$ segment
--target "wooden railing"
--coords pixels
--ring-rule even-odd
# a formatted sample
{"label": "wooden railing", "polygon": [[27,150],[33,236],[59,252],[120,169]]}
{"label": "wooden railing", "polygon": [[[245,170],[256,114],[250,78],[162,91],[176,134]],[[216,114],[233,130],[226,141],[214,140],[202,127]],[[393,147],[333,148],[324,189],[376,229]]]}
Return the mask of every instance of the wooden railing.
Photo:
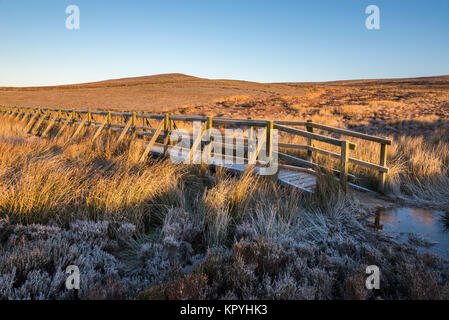
{"label": "wooden railing", "polygon": [[[312,122],[232,119],[164,114],[154,114],[130,112],[97,111],[68,109],[57,109],[34,107],[8,107],[0,106],[0,112],[1,116],[26,122],[25,128],[26,132],[46,137],[55,125],[60,125],[55,135],[59,136],[69,126],[78,126],[70,139],[75,138],[85,126],[96,129],[93,140],[97,139],[103,130],[119,133],[117,141],[121,141],[128,134],[150,139],[140,159],[144,161],[154,146],[158,145],[164,147],[164,153],[173,146],[169,136],[177,127],[175,122],[198,122],[202,123],[200,134],[195,136],[189,132],[191,147],[188,157],[192,158],[195,151],[199,148],[210,151],[211,145],[210,139],[204,139],[210,133],[209,129],[230,127],[237,128],[249,128],[249,133],[246,138],[236,138],[242,143],[244,152],[242,161],[250,166],[256,165],[269,166],[275,154],[282,161],[277,167],[302,171],[304,167],[314,169],[325,167],[314,162],[314,154],[320,154],[339,159],[339,168],[333,170],[338,176],[342,187],[346,190],[349,179],[355,178],[348,170],[348,163],[378,171],[378,189],[383,192],[385,188],[385,177],[389,170],[386,162],[387,146],[391,144],[391,140],[344,129],[332,127]],[[314,129],[338,134],[380,144],[379,164],[372,163],[358,159],[349,156],[350,150],[356,150],[356,143],[316,133]],[[307,159],[303,159],[293,155],[275,150],[274,145],[273,134],[275,129],[286,134],[302,137],[307,140],[307,144],[295,144],[278,142],[277,147],[289,150],[295,149],[307,151]],[[319,148],[314,145],[314,140],[340,148],[339,153]],[[261,128],[263,133],[256,145],[254,128]],[[266,150],[267,157],[264,161],[257,158],[262,149]],[[236,147],[225,145],[232,148],[234,158],[238,157]],[[44,121],[49,123],[40,130]],[[157,121],[156,125],[150,124],[153,120]],[[304,131],[294,127],[305,127]]]}
{"label": "wooden railing", "polygon": [[[386,175],[390,169],[387,166],[387,147],[393,142],[389,139],[384,138],[361,133],[350,130],[323,125],[308,120],[307,122],[293,121],[275,121],[275,127],[281,131],[299,135],[308,138],[308,145],[289,144],[279,143],[279,147],[294,149],[306,149],[308,152],[308,159],[305,163],[301,158],[300,164],[311,167],[317,166],[312,161],[314,152],[336,158],[340,158],[340,175],[342,180],[348,178],[348,164],[352,163],[359,166],[378,171],[378,189],[383,192],[385,189],[385,183]],[[351,137],[380,144],[379,164],[376,164],[350,157],[349,156],[349,150],[355,150],[356,145],[345,140],[335,139],[324,136],[314,134],[314,129],[318,129]],[[313,140],[325,142],[332,145],[339,146],[341,151],[340,154],[314,147]],[[299,130],[284,125],[295,126],[303,126],[307,128],[307,131]]]}

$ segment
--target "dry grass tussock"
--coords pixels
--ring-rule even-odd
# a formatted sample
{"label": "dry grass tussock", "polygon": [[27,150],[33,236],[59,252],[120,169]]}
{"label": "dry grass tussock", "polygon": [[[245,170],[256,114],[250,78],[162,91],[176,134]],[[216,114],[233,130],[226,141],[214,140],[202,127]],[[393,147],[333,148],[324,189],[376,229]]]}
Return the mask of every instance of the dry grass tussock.
{"label": "dry grass tussock", "polygon": [[[378,297],[388,299],[436,299],[449,297],[449,269],[446,262],[432,255],[422,255],[405,245],[397,245],[390,239],[366,226],[363,210],[350,194],[344,194],[332,179],[324,177],[319,181],[317,192],[312,196],[278,186],[275,182],[250,175],[235,177],[224,171],[198,166],[175,166],[166,161],[151,159],[144,165],[137,162],[143,146],[134,140],[116,144],[112,137],[105,135],[93,143],[89,132],[85,132],[72,142],[67,143],[70,132],[54,140],[25,136],[19,124],[2,122],[0,140],[0,299],[72,299],[72,293],[64,289],[65,269],[70,264],[78,265],[83,278],[79,299],[120,299],[127,298],[160,299],[366,299]],[[382,266],[382,288],[376,292],[365,290],[365,267],[372,264]],[[430,178],[440,173],[434,169],[414,166],[413,172]],[[401,151],[392,148],[393,155]],[[435,150],[435,157],[443,157]]]}

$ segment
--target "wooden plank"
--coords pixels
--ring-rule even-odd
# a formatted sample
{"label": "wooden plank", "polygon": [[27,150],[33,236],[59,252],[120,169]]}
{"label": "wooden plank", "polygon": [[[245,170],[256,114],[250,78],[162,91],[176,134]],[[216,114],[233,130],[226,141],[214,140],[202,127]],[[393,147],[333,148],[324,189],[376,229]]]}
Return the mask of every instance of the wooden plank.
{"label": "wooden plank", "polygon": [[39,117],[39,115],[35,115],[37,116],[32,116],[30,119],[30,120],[26,126],[24,131],[27,133],[29,133],[29,131],[32,127],[32,126]]}
{"label": "wooden plank", "polygon": [[28,118],[34,116],[31,114],[25,114],[20,122],[20,124],[21,124],[25,123]]}
{"label": "wooden plank", "polygon": [[38,129],[39,129],[45,117],[45,115],[40,116],[34,124],[33,124],[28,132],[28,133],[32,134],[36,134]]}
{"label": "wooden plank", "polygon": [[312,189],[316,187],[316,180],[317,182],[316,178],[312,178],[314,179],[310,179],[302,181],[299,182],[298,185],[308,188]]}
{"label": "wooden plank", "polygon": [[108,121],[107,117],[100,125],[97,130],[92,139],[92,142],[96,140],[105,126],[108,122]]}
{"label": "wooden plank", "polygon": [[170,116],[169,114],[165,114],[164,119],[164,139],[163,143],[165,147],[164,148],[164,154],[166,154],[168,150],[169,146],[170,135],[171,129],[171,125]]}
{"label": "wooden plank", "polygon": [[294,174],[293,176],[283,177],[285,178],[292,181],[301,181],[306,180],[310,178],[315,179],[315,176],[313,175],[308,174],[300,172],[293,172]]}
{"label": "wooden plank", "polygon": [[294,184],[305,187],[310,188],[316,185],[316,179],[310,179],[306,180],[300,180],[288,181],[291,182],[293,184]]}
{"label": "wooden plank", "polygon": [[313,190],[310,188],[303,187],[299,185],[294,184],[287,181],[281,180],[279,180],[282,184],[293,187],[307,193],[313,193]]}
{"label": "wooden plank", "polygon": [[19,109],[15,117],[14,116],[14,120],[18,120],[24,112],[23,109],[21,112]]}
{"label": "wooden plank", "polygon": [[55,120],[54,119],[50,121],[49,124],[42,134],[41,137],[46,137],[46,136],[55,123]]}
{"label": "wooden plank", "polygon": [[256,127],[260,127],[258,128],[266,127],[267,123],[267,121],[258,121],[239,119],[231,119],[215,118],[215,123],[218,125],[236,126],[251,127],[249,126]]}
{"label": "wooden plank", "polygon": [[145,160],[152,148],[156,141],[159,136],[159,135],[164,127],[165,123],[165,119],[163,119],[160,123],[156,131],[146,148],[139,161],[142,162]]}
{"label": "wooden plank", "polygon": [[[311,125],[315,128],[327,131],[332,132],[338,133],[362,139],[380,143],[384,143],[388,145],[392,144],[390,139],[374,136],[353,131],[352,130],[333,127],[316,123],[314,123]],[[309,123],[302,121],[275,120],[274,121],[274,125],[297,126],[307,126]],[[228,120],[246,122],[247,124],[256,123],[262,124],[267,120],[254,119],[256,120],[235,119],[221,118],[216,118],[217,123],[223,120]]]}
{"label": "wooden plank", "polygon": [[278,177],[285,179],[299,179],[304,173],[296,171],[287,171],[289,172],[280,173],[279,172]]}
{"label": "wooden plank", "polygon": [[188,122],[203,122],[207,121],[207,117],[203,117],[187,116],[177,115],[173,115],[169,117],[173,120]]}
{"label": "wooden plank", "polygon": [[293,184],[304,186],[312,186],[316,184],[316,179],[314,178],[307,179],[303,178],[304,179],[290,180],[286,180]]}
{"label": "wooden plank", "polygon": [[[330,132],[340,133],[344,135],[358,138],[383,144],[391,145],[391,140],[386,138],[380,137],[375,136],[357,132],[347,129],[333,127],[316,123],[312,123],[312,127]],[[297,121],[284,121],[274,120],[275,124],[291,126],[307,126],[308,124],[307,122]]]}
{"label": "wooden plank", "polygon": [[69,142],[73,140],[80,132],[83,128],[87,121],[87,117],[85,118],[81,121],[81,122],[79,126],[69,140]]}
{"label": "wooden plank", "polygon": [[288,171],[301,172],[313,175],[316,175],[316,173],[313,169],[301,167],[288,165],[280,163],[279,162],[278,167],[281,170],[278,172]]}
{"label": "wooden plank", "polygon": [[[340,154],[336,153],[326,150],[315,147],[311,147],[306,145],[293,144],[283,143],[278,143],[278,147],[280,148],[291,149],[297,149],[304,150],[310,149],[315,152],[319,153],[336,158],[340,158]],[[382,166],[361,160],[355,158],[349,157],[349,162],[357,165],[365,167],[371,169],[387,173],[390,169],[388,167]]]}
{"label": "wooden plank", "polygon": [[374,136],[357,132],[346,129],[332,127],[316,123],[312,123],[311,126],[318,129],[325,130],[331,132],[339,133],[348,136],[355,137],[361,139],[375,142],[383,144],[390,145],[392,141],[389,139]]}
{"label": "wooden plank", "polygon": [[[283,169],[279,170],[278,179],[282,184],[294,187],[298,189],[308,193],[312,193],[316,183],[316,177],[308,171],[303,171],[304,168],[290,167],[293,169],[298,169],[301,171],[292,171]],[[296,179],[292,179],[292,173],[295,177],[296,174]],[[291,178],[284,178],[285,175]]]}
{"label": "wooden plank", "polygon": [[307,186],[309,187],[312,186],[316,184],[316,179],[315,177],[311,177],[309,178],[305,178],[295,181],[291,181],[297,183],[298,185]]}
{"label": "wooden plank", "polygon": [[209,124],[205,123],[202,128],[201,132],[196,139],[193,144],[187,156],[189,163],[192,163],[193,157],[193,156],[201,141],[207,129],[208,125]]}
{"label": "wooden plank", "polygon": [[285,172],[281,173],[278,173],[278,177],[283,179],[287,179],[294,178],[298,176],[299,172]]}
{"label": "wooden plank", "polygon": [[39,129],[41,126],[46,117],[46,115],[43,115],[39,120],[33,127],[30,131],[31,131],[31,134],[38,134]]}
{"label": "wooden plank", "polygon": [[127,123],[119,137],[117,141],[118,144],[124,137],[127,133],[132,123],[131,119],[129,119]]}
{"label": "wooden plank", "polygon": [[68,118],[67,118],[63,125],[55,136],[55,138],[59,137],[60,135],[64,130],[68,124],[71,120]]}
{"label": "wooden plank", "polygon": [[212,148],[213,144],[211,139],[212,135],[213,122],[213,118],[212,117],[208,117],[208,119],[206,123],[207,127],[206,128],[206,139],[202,154],[202,161],[206,163],[208,163],[209,160],[211,156]]}
{"label": "wooden plank", "polygon": [[11,112],[9,116],[7,117],[10,119],[12,119],[16,112],[18,112],[17,108],[14,108]]}
{"label": "wooden plank", "polygon": [[[279,157],[280,158],[290,162],[297,166],[301,166],[309,168],[319,168],[324,170],[328,170],[329,169],[321,165],[304,160],[284,153],[278,152],[277,153]],[[337,174],[341,174],[339,170],[332,169],[331,171]],[[351,179],[355,179],[355,175],[349,174],[348,175]],[[277,165],[282,167],[282,164]]]}
{"label": "wooden plank", "polygon": [[[338,146],[340,146],[342,140],[337,139],[318,134],[305,131],[285,126],[279,125],[275,125],[275,126],[278,130],[286,132],[292,134],[297,135],[327,143]],[[349,146],[351,150],[355,150],[356,146],[355,144],[349,142]]]}
{"label": "wooden plank", "polygon": [[306,126],[307,124],[306,122],[302,121],[297,121],[279,120],[275,120],[274,123],[277,124],[291,126]]}
{"label": "wooden plank", "polygon": [[250,158],[248,159],[248,163],[251,165],[256,163],[256,160],[258,156],[266,141],[267,136],[267,132],[268,128],[264,128],[266,129],[263,132],[262,136],[259,140],[256,150],[252,153]]}

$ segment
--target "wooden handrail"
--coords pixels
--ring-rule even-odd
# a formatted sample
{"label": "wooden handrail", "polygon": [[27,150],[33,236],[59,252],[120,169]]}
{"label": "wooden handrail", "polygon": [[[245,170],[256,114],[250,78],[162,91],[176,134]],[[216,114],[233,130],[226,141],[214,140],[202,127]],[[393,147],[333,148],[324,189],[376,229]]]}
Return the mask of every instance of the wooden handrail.
{"label": "wooden handrail", "polygon": [[[330,156],[336,158],[340,158],[340,154],[319,148],[306,145],[295,144],[283,143],[278,143],[278,148],[293,149],[310,150],[319,153]],[[384,166],[379,165],[368,162],[354,158],[349,157],[349,162],[371,169],[386,173],[390,172],[389,171],[389,168]]]}
{"label": "wooden handrail", "polygon": [[316,123],[313,123],[315,122],[307,124],[315,128],[328,131],[331,132],[343,134],[343,135],[348,136],[354,137],[365,140],[376,142],[382,144],[391,145],[392,140],[388,139],[374,136],[349,130],[341,128],[337,128],[324,125]]}
{"label": "wooden handrail", "polygon": [[[330,144],[337,146],[340,146],[342,140],[337,139],[318,134],[305,131],[298,129],[280,125],[275,125],[274,128],[291,134],[297,135],[308,138],[313,139]],[[349,143],[349,147],[351,150],[355,150],[357,145],[353,143]]]}

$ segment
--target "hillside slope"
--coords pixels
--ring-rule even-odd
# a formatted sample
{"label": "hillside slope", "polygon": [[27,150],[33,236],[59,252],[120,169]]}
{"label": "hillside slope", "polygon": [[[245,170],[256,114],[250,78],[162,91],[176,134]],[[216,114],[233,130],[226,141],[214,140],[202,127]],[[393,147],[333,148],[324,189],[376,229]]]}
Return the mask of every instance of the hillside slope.
{"label": "hillside slope", "polygon": [[262,96],[270,96],[288,93],[297,93],[299,89],[280,84],[263,84],[252,82],[229,80],[212,80],[179,74],[166,74],[159,75],[111,80],[81,84],[57,86],[16,88],[10,87],[0,87],[0,105],[25,105],[76,108],[83,107],[120,110],[133,110],[156,111],[172,109],[180,106],[206,104],[220,98],[237,95]]}
{"label": "hillside slope", "polygon": [[423,78],[359,80],[326,82],[320,83],[261,83],[232,80],[212,80],[180,74],[157,75],[110,80],[73,85],[22,88],[0,87],[0,105],[35,106],[153,112],[171,111],[175,113],[245,118],[298,119],[312,118],[319,122],[347,126],[368,126],[381,123],[389,127],[396,122],[406,120],[434,122],[449,118],[449,76],[428,77]]}

